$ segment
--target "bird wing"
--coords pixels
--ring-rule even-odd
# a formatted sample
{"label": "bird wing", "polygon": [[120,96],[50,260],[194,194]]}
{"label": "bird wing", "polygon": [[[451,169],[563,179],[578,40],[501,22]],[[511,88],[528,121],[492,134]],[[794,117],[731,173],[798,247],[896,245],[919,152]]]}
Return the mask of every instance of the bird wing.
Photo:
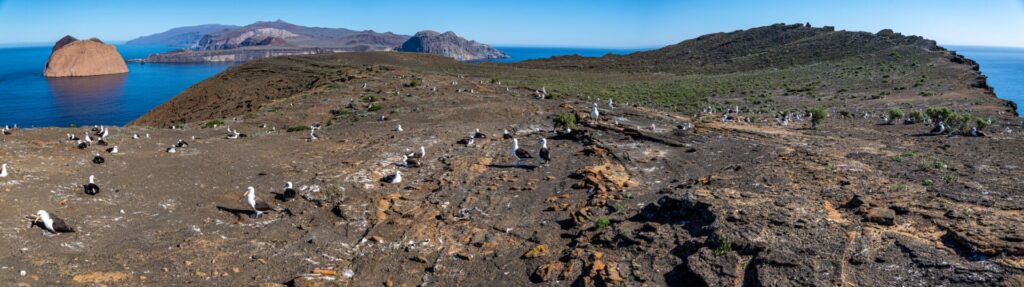
{"label": "bird wing", "polygon": [[549,150],[545,148],[543,148],[539,151],[539,155],[542,159],[546,160],[550,160],[549,155]]}
{"label": "bird wing", "polygon": [[520,158],[532,158],[532,157],[528,151],[520,148],[515,150],[515,155]]}
{"label": "bird wing", "polygon": [[268,203],[263,200],[259,197],[255,197],[255,208],[258,210],[263,211],[268,210],[272,210],[272,209]]}
{"label": "bird wing", "polygon": [[66,222],[62,219],[52,214],[51,213],[51,218],[53,222],[52,226],[54,231],[59,232],[76,232],[73,228],[66,224]]}

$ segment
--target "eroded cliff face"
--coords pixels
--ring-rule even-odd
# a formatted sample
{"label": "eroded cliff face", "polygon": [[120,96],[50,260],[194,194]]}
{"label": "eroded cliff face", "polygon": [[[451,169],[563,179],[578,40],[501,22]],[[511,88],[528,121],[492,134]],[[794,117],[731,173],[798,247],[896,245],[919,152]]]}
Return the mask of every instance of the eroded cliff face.
{"label": "eroded cliff face", "polygon": [[434,31],[420,31],[400,46],[398,50],[405,52],[414,52],[429,53],[454,58],[460,61],[470,61],[486,59],[503,58],[509,57],[502,52],[493,48],[488,45],[464,39],[452,32],[439,33]]}
{"label": "eroded cliff face", "polygon": [[65,77],[88,76],[127,73],[128,69],[124,60],[115,47],[104,43],[98,39],[78,40],[70,36],[66,36],[56,42],[44,70],[44,77]]}

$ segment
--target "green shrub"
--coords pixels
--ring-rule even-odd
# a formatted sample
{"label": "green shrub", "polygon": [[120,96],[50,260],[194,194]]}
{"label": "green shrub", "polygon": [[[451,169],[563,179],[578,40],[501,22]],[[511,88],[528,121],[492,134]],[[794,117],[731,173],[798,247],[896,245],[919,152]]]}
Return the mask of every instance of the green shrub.
{"label": "green shrub", "polygon": [[414,79],[407,83],[403,86],[408,87],[417,87],[421,85],[422,85],[422,81],[419,79]]}
{"label": "green shrub", "polygon": [[368,111],[373,112],[379,111],[383,109],[383,106],[379,104],[371,104],[368,109]]}
{"label": "green shrub", "polygon": [[905,114],[904,111],[898,108],[893,108],[888,110],[889,119],[889,123],[893,123],[897,120],[904,118]]}
{"label": "green shrub", "polygon": [[732,252],[732,248],[731,241],[727,239],[719,239],[717,243],[717,246],[715,250],[715,255],[717,256],[721,256],[726,254],[730,252]]}
{"label": "green shrub", "polygon": [[211,120],[202,125],[202,128],[212,128],[218,126],[224,125],[224,122],[221,120],[217,119],[215,120]]}
{"label": "green shrub", "polygon": [[350,111],[344,110],[330,110],[331,114],[336,118],[346,118],[350,116],[351,116],[352,113]]}
{"label": "green shrub", "polygon": [[902,162],[904,158],[900,155],[895,155],[897,156],[893,156],[891,159],[896,162]]}
{"label": "green shrub", "polygon": [[553,120],[556,129],[571,129],[575,128],[575,125],[577,120],[575,114],[571,112],[566,112],[557,114]]}
{"label": "green shrub", "polygon": [[602,218],[598,218],[595,223],[595,227],[598,229],[602,229],[606,227],[610,226],[610,219],[606,217],[600,217]]}
{"label": "green shrub", "polygon": [[908,190],[908,186],[906,184],[902,184],[896,184],[891,187],[892,190],[899,192],[904,192]]}
{"label": "green shrub", "polygon": [[924,171],[943,169],[946,167],[946,164],[938,160],[928,160],[922,161],[919,165],[919,170]]}
{"label": "green shrub", "polygon": [[919,110],[915,110],[909,114],[908,121],[907,122],[908,124],[924,122],[926,118],[926,117],[925,113]]}
{"label": "green shrub", "polygon": [[813,128],[817,128],[824,120],[828,115],[825,109],[820,107],[811,108],[806,111],[811,114],[811,120]]}
{"label": "green shrub", "polygon": [[989,126],[988,121],[987,121],[980,118],[977,119],[975,124],[978,130],[983,130]]}
{"label": "green shrub", "polygon": [[306,131],[310,129],[310,127],[308,126],[292,126],[287,128],[286,132],[295,132]]}
{"label": "green shrub", "polygon": [[69,123],[68,126],[70,128],[75,128],[78,126],[74,123]]}

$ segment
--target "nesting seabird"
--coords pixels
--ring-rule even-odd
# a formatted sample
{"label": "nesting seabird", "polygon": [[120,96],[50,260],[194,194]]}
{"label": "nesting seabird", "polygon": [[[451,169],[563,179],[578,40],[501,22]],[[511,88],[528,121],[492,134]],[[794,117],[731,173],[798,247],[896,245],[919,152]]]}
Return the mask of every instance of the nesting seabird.
{"label": "nesting seabird", "polygon": [[395,130],[395,131],[400,132],[404,131],[403,130],[402,126],[401,125],[400,123]]}
{"label": "nesting seabird", "polygon": [[518,139],[513,138],[513,143],[511,155],[516,159],[516,164],[517,166],[521,165],[521,160],[533,158],[528,151],[519,147]]}
{"label": "nesting seabird", "polygon": [[8,128],[10,127],[5,126],[2,130],[2,134],[5,135],[11,135],[12,133],[10,129]]}
{"label": "nesting seabird", "polygon": [[175,147],[179,148],[183,148],[188,146],[188,143],[180,139],[179,139],[175,145]]}
{"label": "nesting seabird", "polygon": [[940,121],[935,127],[934,129],[929,132],[934,135],[940,134],[942,134],[946,131],[946,127],[943,122]]}
{"label": "nesting seabird", "polygon": [[100,137],[97,142],[97,145],[104,146],[108,146],[108,142],[107,141],[106,142],[104,137]]}
{"label": "nesting seabird", "polygon": [[614,108],[613,103],[613,99],[609,98],[608,101],[608,108]]}
{"label": "nesting seabird", "polygon": [[285,202],[289,201],[293,199],[297,196],[297,193],[293,187],[293,183],[291,181],[287,181],[283,191],[275,197],[279,200]]}
{"label": "nesting seabird", "polygon": [[600,113],[598,109],[598,105],[597,103],[593,103],[591,113],[591,119],[595,121],[599,118]]}
{"label": "nesting seabird", "polygon": [[255,191],[254,187],[250,186],[244,195],[247,203],[254,212],[252,216],[255,218],[261,217],[264,211],[269,211],[273,210],[268,203],[264,201],[260,198],[255,195]]}
{"label": "nesting seabird", "polygon": [[70,227],[65,221],[55,215],[51,214],[44,210],[38,210],[33,221],[33,224],[40,224],[47,231],[54,234],[63,233],[76,232],[74,228]]}
{"label": "nesting seabird", "polygon": [[102,130],[99,136],[100,136],[101,140],[109,135],[109,130],[105,128],[102,128]]}
{"label": "nesting seabird", "polygon": [[8,176],[7,163],[3,163],[5,164],[0,165],[0,178]]}
{"label": "nesting seabird", "polygon": [[396,171],[395,173],[384,177],[382,180],[384,182],[394,184],[401,183],[402,179],[400,171]]}
{"label": "nesting seabird", "polygon": [[402,160],[401,165],[405,167],[420,167],[421,165],[419,161],[415,159],[410,159],[408,156],[404,155]]}
{"label": "nesting seabird", "polygon": [[410,158],[423,158],[425,155],[425,147],[423,146],[421,146],[419,152],[410,153],[408,156]]}
{"label": "nesting seabird", "polygon": [[473,133],[473,138],[475,138],[484,139],[488,137],[483,133],[481,133],[479,129],[476,129],[474,135]]}
{"label": "nesting seabird", "polygon": [[117,146],[113,146],[113,147],[106,149],[107,152],[113,154],[115,154],[119,152],[118,148]]}
{"label": "nesting seabird", "polygon": [[171,146],[165,150],[168,153],[176,153],[176,150],[174,146]]}
{"label": "nesting seabird", "polygon": [[512,136],[507,129],[503,129],[503,139],[510,139],[514,138]]}
{"label": "nesting seabird", "polygon": [[93,141],[89,134],[87,132],[85,135],[84,141],[88,143],[92,143]]}
{"label": "nesting seabird", "polygon": [[81,140],[78,140],[76,146],[79,149],[84,149],[88,147],[88,143]]}
{"label": "nesting seabird", "polygon": [[99,194],[100,190],[99,186],[95,184],[94,177],[93,175],[90,175],[89,179],[89,183],[83,186],[85,194],[94,195]]}
{"label": "nesting seabird", "polygon": [[105,160],[99,153],[94,153],[94,157],[91,161],[95,164],[102,164],[106,161]]}
{"label": "nesting seabird", "polygon": [[549,162],[550,160],[549,154],[549,150],[547,146],[547,139],[542,137],[540,142],[541,146],[539,151],[538,154],[541,160],[545,163]]}
{"label": "nesting seabird", "polygon": [[68,134],[68,140],[75,141],[81,140],[78,137],[73,134]]}

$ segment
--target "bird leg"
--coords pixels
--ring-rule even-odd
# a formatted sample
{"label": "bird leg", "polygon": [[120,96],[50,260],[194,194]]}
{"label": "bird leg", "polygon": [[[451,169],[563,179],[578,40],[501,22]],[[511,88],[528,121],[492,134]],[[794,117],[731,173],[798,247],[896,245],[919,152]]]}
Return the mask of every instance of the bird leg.
{"label": "bird leg", "polygon": [[252,215],[251,213],[251,218],[259,218],[261,217],[263,212],[257,210],[256,209]]}

